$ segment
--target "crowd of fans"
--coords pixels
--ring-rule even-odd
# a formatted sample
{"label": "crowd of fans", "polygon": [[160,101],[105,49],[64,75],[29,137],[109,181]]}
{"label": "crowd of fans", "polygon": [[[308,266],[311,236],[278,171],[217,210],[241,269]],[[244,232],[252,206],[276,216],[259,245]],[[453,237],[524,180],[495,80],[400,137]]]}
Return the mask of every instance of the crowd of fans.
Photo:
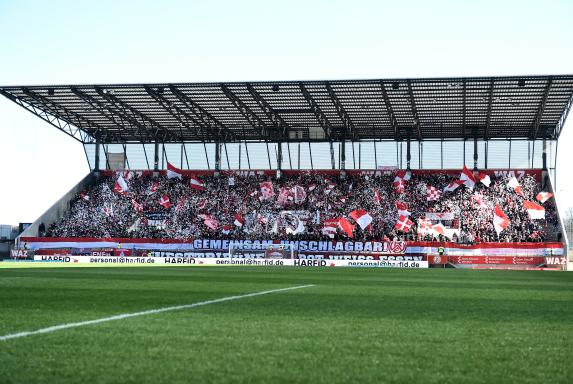
{"label": "crowd of fans", "polygon": [[[365,210],[374,220],[365,230],[356,225],[352,234],[354,240],[448,240],[468,243],[491,242],[536,242],[545,240],[547,231],[555,230],[558,224],[553,198],[544,203],[545,219],[532,220],[523,205],[524,200],[534,201],[542,186],[532,175],[525,175],[519,179],[523,192],[523,197],[507,186],[507,179],[492,175],[489,187],[477,181],[473,190],[463,185],[451,192],[443,192],[436,201],[427,201],[427,190],[430,186],[442,191],[450,182],[459,179],[459,174],[436,173],[413,175],[405,183],[404,192],[397,192],[393,184],[395,174],[353,174],[330,176],[314,172],[302,171],[293,175],[271,176],[259,174],[249,176],[229,175],[195,177],[203,184],[202,190],[192,188],[189,176],[167,178],[165,174],[153,176],[132,172],[123,175],[128,189],[118,194],[116,184],[119,174],[111,176],[99,176],[95,184],[74,199],[67,214],[47,229],[47,236],[60,237],[107,237],[192,239],[203,238],[256,239],[332,239],[323,232],[324,222],[330,219],[347,218],[351,223],[356,224],[348,215],[354,210]],[[442,222],[450,231],[449,237],[418,234],[418,220],[426,217],[428,212],[447,213],[451,218]],[[394,228],[399,218],[396,202],[406,203],[413,225],[407,232]],[[495,232],[493,222],[494,208],[498,203],[510,220],[510,225],[500,233]],[[305,196],[301,199],[300,189],[296,200],[291,196],[279,204],[281,189],[302,186]],[[260,182],[272,181],[274,197],[263,199]],[[348,239],[349,234],[340,229],[333,235],[336,240]],[[476,195],[482,203],[477,204]]]}

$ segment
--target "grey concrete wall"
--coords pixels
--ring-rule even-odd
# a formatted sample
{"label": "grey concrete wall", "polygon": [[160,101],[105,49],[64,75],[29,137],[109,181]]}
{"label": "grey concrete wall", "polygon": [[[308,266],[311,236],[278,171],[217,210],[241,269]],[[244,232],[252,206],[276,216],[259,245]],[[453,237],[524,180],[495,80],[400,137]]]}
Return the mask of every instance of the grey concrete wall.
{"label": "grey concrete wall", "polygon": [[[564,220],[564,213],[561,209],[561,207],[558,201],[558,197],[555,192],[553,187],[554,183],[550,172],[543,172],[543,176],[547,175],[549,179],[549,183],[546,189],[546,191],[552,192],[554,195],[553,197],[555,200],[559,222],[559,230],[562,234],[562,242],[564,246],[564,255],[568,255],[570,249],[569,244],[570,239],[568,239],[568,235],[565,229]],[[570,270],[568,265],[567,270]]]}
{"label": "grey concrete wall", "polygon": [[0,242],[0,259],[7,258],[9,257],[10,249],[12,242]]}
{"label": "grey concrete wall", "polygon": [[50,225],[61,218],[69,208],[69,202],[80,192],[88,188],[87,187],[95,182],[97,176],[93,173],[89,173],[77,184],[55,203],[37,219],[24,231],[16,238],[16,243],[18,246],[20,237],[35,237],[39,236],[38,230],[40,223],[43,222],[46,230],[48,229]]}

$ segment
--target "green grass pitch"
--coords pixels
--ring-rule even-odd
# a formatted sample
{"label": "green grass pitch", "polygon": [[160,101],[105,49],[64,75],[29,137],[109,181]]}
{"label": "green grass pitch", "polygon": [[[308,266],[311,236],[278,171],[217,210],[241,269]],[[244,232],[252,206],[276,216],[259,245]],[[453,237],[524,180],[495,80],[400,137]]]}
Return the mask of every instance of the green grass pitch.
{"label": "green grass pitch", "polygon": [[0,268],[0,336],[62,324],[102,318],[119,314],[192,303],[247,293],[308,284],[316,286],[198,307],[137,317],[0,341],[0,383],[346,383],[351,382],[364,383],[573,383],[573,273],[523,271],[421,270],[333,268],[191,267],[89,267],[13,268],[20,265],[12,262],[10,268]]}

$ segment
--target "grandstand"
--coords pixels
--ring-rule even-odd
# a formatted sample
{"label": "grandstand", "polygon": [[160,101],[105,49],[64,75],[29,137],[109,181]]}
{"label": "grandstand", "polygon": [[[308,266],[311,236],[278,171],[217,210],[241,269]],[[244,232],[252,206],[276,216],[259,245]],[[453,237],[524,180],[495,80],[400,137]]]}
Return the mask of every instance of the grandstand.
{"label": "grandstand", "polygon": [[560,267],[569,248],[555,194],[556,161],[559,138],[573,100],[573,75],[489,77],[270,82],[20,86],[0,87],[0,93],[83,144],[91,173],[20,235],[18,243],[39,257],[56,254],[82,255],[96,252],[137,256],[176,253],[193,256],[215,253],[222,257],[231,244],[254,252],[249,255],[264,257],[264,246],[283,243],[295,248],[298,259],[350,259],[417,258],[433,265],[518,268]]}

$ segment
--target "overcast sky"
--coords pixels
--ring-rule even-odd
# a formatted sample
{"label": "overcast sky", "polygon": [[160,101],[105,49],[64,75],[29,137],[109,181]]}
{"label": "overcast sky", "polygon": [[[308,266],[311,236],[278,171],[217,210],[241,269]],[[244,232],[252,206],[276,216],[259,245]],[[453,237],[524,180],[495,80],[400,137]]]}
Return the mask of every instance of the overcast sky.
{"label": "overcast sky", "polygon": [[[0,0],[0,85],[25,85],[91,83],[238,81],[275,80],[346,79],[403,77],[550,74],[573,74],[573,1],[453,1],[311,1],[79,1],[48,1]],[[0,224],[30,223],[89,172],[83,146],[6,99],[0,96],[0,164],[3,176],[0,185]],[[563,206],[573,207],[573,181],[568,168],[573,161],[573,113],[562,133],[558,162],[558,198]]]}

